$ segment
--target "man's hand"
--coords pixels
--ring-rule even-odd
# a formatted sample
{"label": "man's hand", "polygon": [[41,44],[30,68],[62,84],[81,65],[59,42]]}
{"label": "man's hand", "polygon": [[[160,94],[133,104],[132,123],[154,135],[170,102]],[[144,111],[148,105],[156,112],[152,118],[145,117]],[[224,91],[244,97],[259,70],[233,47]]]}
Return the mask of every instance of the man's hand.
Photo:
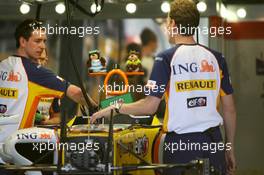
{"label": "man's hand", "polygon": [[[151,115],[155,113],[161,100],[160,98],[153,96],[147,96],[147,97],[136,102],[127,104],[123,104],[121,108],[119,109],[120,113],[125,114],[129,114],[137,116],[138,115]],[[110,106],[106,108],[93,114],[91,119],[90,122],[93,123],[97,120],[95,119],[99,119],[103,117],[109,117],[112,109],[115,109],[115,106]]]}
{"label": "man's hand", "polygon": [[[68,97],[77,103],[79,103],[85,106],[89,105],[87,104],[81,89],[80,88],[76,86],[71,84],[68,88],[66,94]],[[98,106],[98,104],[87,94],[88,97],[90,101],[93,108],[97,108]]]}
{"label": "man's hand", "polygon": [[99,119],[103,117],[110,117],[112,108],[114,110],[115,107],[114,106],[110,106],[106,108],[95,113],[91,116],[90,123],[95,123],[96,120]]}
{"label": "man's hand", "polygon": [[223,112],[223,116],[225,131],[226,139],[226,143],[231,143],[232,145],[232,149],[228,151],[227,150],[225,156],[226,158],[226,162],[227,174],[229,175],[233,175],[236,168],[236,164],[234,150],[234,145],[236,126],[236,112],[233,97],[232,95],[228,95],[221,97]]}
{"label": "man's hand", "polygon": [[228,175],[232,175],[235,174],[236,166],[236,162],[234,153],[233,149],[225,152],[226,163],[227,173]]}

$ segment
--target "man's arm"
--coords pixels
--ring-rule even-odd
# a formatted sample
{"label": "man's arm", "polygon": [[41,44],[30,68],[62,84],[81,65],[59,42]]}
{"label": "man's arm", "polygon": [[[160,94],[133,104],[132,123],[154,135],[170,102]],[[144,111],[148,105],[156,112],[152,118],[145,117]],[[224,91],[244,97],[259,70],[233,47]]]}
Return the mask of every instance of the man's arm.
{"label": "man's arm", "polygon": [[[139,115],[151,115],[155,113],[158,107],[161,100],[160,98],[152,96],[147,96],[147,97],[136,102],[128,104],[123,104],[120,109],[119,112],[124,114]],[[115,108],[114,106],[110,106],[93,114],[91,121],[91,123],[94,123],[96,120],[97,119],[104,117],[109,117],[111,112],[111,110]]]}
{"label": "man's arm", "polygon": [[[74,85],[69,85],[69,87],[67,89],[66,95],[71,99],[77,103],[79,103],[85,106],[87,105],[87,104],[84,97],[82,92],[80,88]],[[94,107],[98,106],[97,105],[95,101],[87,94],[89,99],[93,106]]]}
{"label": "man's arm", "polygon": [[231,95],[225,95],[227,96],[222,96],[221,99],[223,111],[223,115],[224,125],[225,129],[226,143],[231,143],[231,150],[227,150],[226,152],[226,156],[227,172],[229,175],[234,174],[234,172],[236,168],[236,163],[234,149],[234,142],[236,127],[236,111],[234,103],[233,96]]}
{"label": "man's arm", "polygon": [[232,143],[232,146],[234,146],[234,142],[236,127],[236,111],[234,103],[233,96],[231,95],[228,95],[221,97],[221,101],[223,110],[223,115],[224,123],[226,138],[226,142],[228,142]]}
{"label": "man's arm", "polygon": [[52,114],[50,119],[41,121],[41,124],[46,125],[56,125],[60,123],[61,121],[61,117],[59,112],[55,113]]}
{"label": "man's arm", "polygon": [[129,104],[123,104],[120,109],[120,113],[135,115],[137,116],[142,115],[151,115],[155,113],[156,112],[161,100],[160,98],[153,96],[147,96],[147,97],[136,102]]}
{"label": "man's arm", "polygon": [[[169,53],[161,53],[157,55],[157,59],[155,59],[155,63],[154,63],[151,75],[146,87],[148,87],[149,93],[147,97],[134,103],[127,104],[123,104],[119,110],[120,113],[135,115],[137,116],[142,115],[147,115],[154,114],[156,111],[160,103],[162,96],[163,96],[167,86],[168,85],[171,73],[170,65],[171,59],[175,51],[175,49],[171,49]],[[111,110],[115,108],[114,106],[110,106],[106,108],[93,114],[92,118],[91,119],[91,123],[95,122],[95,120],[104,117],[109,117],[110,115]]]}

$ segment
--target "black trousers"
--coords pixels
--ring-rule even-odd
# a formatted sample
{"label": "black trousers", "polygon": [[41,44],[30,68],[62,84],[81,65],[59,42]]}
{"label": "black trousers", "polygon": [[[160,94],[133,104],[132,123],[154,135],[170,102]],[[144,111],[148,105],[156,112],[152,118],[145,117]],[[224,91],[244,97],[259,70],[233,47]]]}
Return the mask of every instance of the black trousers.
{"label": "black trousers", "polygon": [[[219,127],[211,128],[204,132],[189,133],[183,134],[177,134],[173,132],[168,133],[165,138],[163,154],[163,162],[167,164],[189,163],[191,160],[209,158],[211,167],[213,166],[217,173],[222,175],[226,174],[225,157],[225,145],[222,141],[221,131]],[[165,175],[180,175],[185,173],[187,171],[183,168],[170,168],[163,171]]]}

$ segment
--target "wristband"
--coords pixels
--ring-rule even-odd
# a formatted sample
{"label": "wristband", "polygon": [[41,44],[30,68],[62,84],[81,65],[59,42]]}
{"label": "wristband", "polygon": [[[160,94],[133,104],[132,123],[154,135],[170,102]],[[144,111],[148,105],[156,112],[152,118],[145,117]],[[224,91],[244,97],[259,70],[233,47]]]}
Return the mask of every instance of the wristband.
{"label": "wristband", "polygon": [[120,110],[123,103],[124,102],[119,103],[121,102],[118,102],[114,104],[114,109],[117,114],[120,114]]}

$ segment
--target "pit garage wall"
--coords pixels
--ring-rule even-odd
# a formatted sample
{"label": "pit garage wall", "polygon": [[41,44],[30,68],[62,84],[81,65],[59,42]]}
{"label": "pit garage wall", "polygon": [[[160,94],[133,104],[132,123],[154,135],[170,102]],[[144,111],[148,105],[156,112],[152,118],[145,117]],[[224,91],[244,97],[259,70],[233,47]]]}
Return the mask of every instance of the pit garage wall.
{"label": "pit garage wall", "polygon": [[[264,22],[249,21],[245,22],[229,23],[221,23],[232,27],[232,31],[231,35],[219,36],[216,38],[210,38],[209,43],[210,47],[222,52],[226,58],[231,76],[232,83],[234,88],[237,111],[237,131],[235,149],[238,166],[238,174],[255,175],[264,174],[264,163],[263,163],[264,147],[264,98],[260,96],[264,96],[264,75],[256,75],[256,58],[260,59],[264,61],[263,55],[264,53]],[[219,24],[219,18],[211,17],[209,22],[212,27],[217,20]]]}

